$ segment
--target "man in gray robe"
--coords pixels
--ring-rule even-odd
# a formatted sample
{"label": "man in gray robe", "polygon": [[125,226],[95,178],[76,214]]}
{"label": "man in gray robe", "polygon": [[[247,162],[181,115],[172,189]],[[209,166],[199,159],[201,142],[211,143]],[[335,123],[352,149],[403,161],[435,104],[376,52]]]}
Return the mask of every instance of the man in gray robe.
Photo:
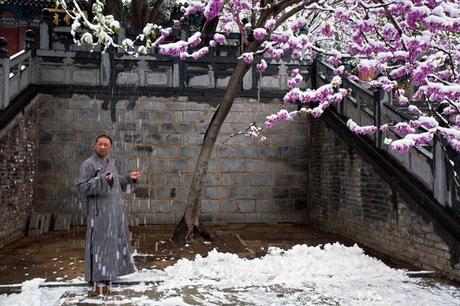
{"label": "man in gray robe", "polygon": [[94,146],[95,151],[93,155],[83,162],[80,169],[80,176],[78,182],[78,188],[86,199],[87,205],[87,227],[85,249],[85,280],[94,285],[98,293],[106,293],[108,289],[101,289],[117,277],[123,275],[134,273],[134,266],[131,249],[127,215],[127,211],[122,198],[122,191],[126,190],[127,186],[136,182],[141,177],[141,172],[136,171],[124,176],[119,176],[114,160],[109,157],[112,147],[112,139],[106,135],[99,135]]}

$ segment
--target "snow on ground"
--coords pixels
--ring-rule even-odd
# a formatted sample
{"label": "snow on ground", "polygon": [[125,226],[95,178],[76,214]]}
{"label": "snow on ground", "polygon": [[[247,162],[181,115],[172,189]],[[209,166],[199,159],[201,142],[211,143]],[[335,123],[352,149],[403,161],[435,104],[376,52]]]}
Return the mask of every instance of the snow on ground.
{"label": "snow on ground", "polygon": [[[109,298],[86,297],[86,288],[39,289],[37,285],[44,281],[37,278],[23,284],[22,294],[0,295],[0,305],[58,305],[62,303],[69,305],[76,303],[148,305],[219,305],[226,304],[249,305],[413,305],[421,306],[450,305],[460,305],[460,288],[410,277],[402,270],[392,269],[377,259],[367,256],[358,246],[348,247],[336,243],[313,247],[305,245],[297,245],[288,251],[272,247],[266,256],[250,260],[240,258],[234,254],[211,251],[206,257],[196,256],[195,260],[181,259],[174,265],[162,270],[144,270],[122,277],[123,281],[140,281],[151,282],[113,288],[113,292]],[[66,290],[66,296],[60,298]]]}

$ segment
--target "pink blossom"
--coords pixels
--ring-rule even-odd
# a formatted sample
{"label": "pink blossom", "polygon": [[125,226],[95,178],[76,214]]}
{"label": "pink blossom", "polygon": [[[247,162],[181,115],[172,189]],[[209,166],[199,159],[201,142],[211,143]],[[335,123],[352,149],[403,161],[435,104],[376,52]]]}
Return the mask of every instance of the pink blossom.
{"label": "pink blossom", "polygon": [[187,41],[188,45],[189,46],[193,48],[197,46],[201,43],[201,32],[196,32],[190,37],[189,37]]}
{"label": "pink blossom", "polygon": [[354,134],[361,135],[370,135],[374,134],[377,130],[378,129],[374,126],[360,126],[355,122],[351,119],[350,118],[347,122],[347,126]]}
{"label": "pink blossom", "polygon": [[265,25],[265,29],[270,32],[272,32],[275,28],[276,24],[276,20],[274,19],[270,19],[266,21]]}
{"label": "pink blossom", "polygon": [[259,72],[264,73],[267,68],[268,65],[267,64],[265,60],[263,59],[261,59],[260,63],[256,65],[257,68]]}
{"label": "pink blossom", "polygon": [[204,15],[207,20],[211,20],[215,18],[219,15],[222,10],[223,6],[223,0],[209,0],[209,1],[204,11]]}
{"label": "pink blossom", "polygon": [[408,111],[412,114],[414,114],[418,116],[422,115],[423,113],[419,110],[417,106],[413,105],[409,105],[408,107]]}
{"label": "pink blossom", "polygon": [[430,142],[432,141],[433,135],[433,134],[429,132],[424,132],[426,133],[414,134],[409,134],[405,136],[405,139],[411,139],[415,141],[415,145],[426,145]]}
{"label": "pink blossom", "polygon": [[435,118],[426,116],[421,116],[418,118],[418,122],[419,120],[421,126],[425,127],[427,129],[431,129],[437,127],[439,124]]}
{"label": "pink blossom", "polygon": [[262,28],[256,28],[253,33],[255,40],[260,41],[264,40],[267,34],[267,33],[266,29]]}
{"label": "pink blossom", "polygon": [[298,85],[302,82],[303,78],[300,74],[295,74],[288,82],[288,88],[291,89],[298,86]]}
{"label": "pink blossom", "polygon": [[360,81],[358,77],[356,75],[352,75],[352,74],[348,76],[348,78],[349,80],[354,82],[358,82]]}
{"label": "pink blossom", "polygon": [[275,34],[274,32],[271,36],[271,37],[276,43],[281,44],[287,42],[289,40],[289,36],[282,34]]}
{"label": "pink blossom", "polygon": [[[189,6],[185,9],[184,13],[184,17],[186,17],[192,15],[193,15],[199,12],[203,12],[205,9],[205,5],[197,1],[192,1]],[[181,21],[183,21],[182,19]]]}
{"label": "pink blossom", "polygon": [[253,61],[253,53],[243,53],[242,56],[244,63],[250,65]]}
{"label": "pink blossom", "polygon": [[320,107],[317,107],[313,108],[311,113],[314,118],[319,118],[322,114],[325,111]]}
{"label": "pink blossom", "polygon": [[408,152],[411,148],[415,146],[415,141],[412,139],[408,139],[404,138],[402,139],[396,140],[391,143],[391,149],[395,152],[400,153],[404,153]]}
{"label": "pink blossom", "polygon": [[296,111],[292,112],[288,112],[287,110],[283,109],[276,114],[273,114],[269,116],[266,117],[265,126],[269,128],[273,127],[277,122],[282,121],[288,120],[289,121],[293,120],[297,113]]}
{"label": "pink blossom", "polygon": [[302,18],[298,18],[291,26],[291,28],[292,32],[296,33],[297,32],[306,26],[307,22],[307,20],[305,18],[301,17]]}
{"label": "pink blossom", "polygon": [[194,60],[196,60],[204,56],[209,53],[209,49],[208,47],[204,47],[200,49],[199,50],[192,53],[191,56]]}
{"label": "pink blossom", "polygon": [[409,70],[406,66],[402,66],[398,68],[393,70],[390,74],[391,77],[397,79],[395,78],[400,78],[408,74]]}
{"label": "pink blossom", "polygon": [[426,79],[429,74],[433,73],[436,68],[435,64],[431,62],[427,62],[423,63],[420,63],[416,69],[412,72],[412,80],[415,85],[419,85],[426,84]]}
{"label": "pink blossom", "polygon": [[226,39],[224,35],[217,33],[215,33],[213,39],[214,37],[214,40],[217,44],[222,45],[226,43]]}
{"label": "pink blossom", "polygon": [[411,120],[410,119],[409,124],[412,128],[416,129],[420,127],[420,122],[417,120]]}
{"label": "pink blossom", "polygon": [[332,37],[334,34],[334,29],[332,25],[328,22],[324,22],[321,28],[321,34],[326,37]]}
{"label": "pink blossom", "polygon": [[401,123],[397,123],[394,127],[395,129],[399,134],[404,135],[415,133],[415,129],[411,127],[408,123],[400,122]]}
{"label": "pink blossom", "polygon": [[344,71],[345,67],[343,66],[339,66],[341,67],[338,67],[333,70],[333,74],[336,76],[342,75]]}

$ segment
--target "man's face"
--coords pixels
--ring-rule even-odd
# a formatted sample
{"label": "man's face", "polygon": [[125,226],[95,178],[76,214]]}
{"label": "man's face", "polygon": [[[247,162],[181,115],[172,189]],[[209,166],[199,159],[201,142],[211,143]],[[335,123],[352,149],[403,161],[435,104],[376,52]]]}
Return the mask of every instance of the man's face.
{"label": "man's face", "polygon": [[112,146],[109,139],[103,137],[98,139],[95,145],[95,150],[98,155],[102,158],[104,159],[108,157],[112,148]]}

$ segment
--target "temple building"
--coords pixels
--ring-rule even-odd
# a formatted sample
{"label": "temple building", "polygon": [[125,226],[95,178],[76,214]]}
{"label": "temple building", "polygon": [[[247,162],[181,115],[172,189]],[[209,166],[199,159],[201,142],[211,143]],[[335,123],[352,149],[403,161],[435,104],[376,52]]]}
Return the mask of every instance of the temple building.
{"label": "temple building", "polygon": [[25,34],[26,30],[30,29],[34,31],[36,35],[35,43],[38,48],[40,41],[40,25],[42,13],[40,12],[45,8],[49,8],[54,6],[54,1],[50,0],[5,0],[3,4],[0,4],[0,37],[5,37],[8,41],[8,55],[10,56],[18,52],[24,48]]}

